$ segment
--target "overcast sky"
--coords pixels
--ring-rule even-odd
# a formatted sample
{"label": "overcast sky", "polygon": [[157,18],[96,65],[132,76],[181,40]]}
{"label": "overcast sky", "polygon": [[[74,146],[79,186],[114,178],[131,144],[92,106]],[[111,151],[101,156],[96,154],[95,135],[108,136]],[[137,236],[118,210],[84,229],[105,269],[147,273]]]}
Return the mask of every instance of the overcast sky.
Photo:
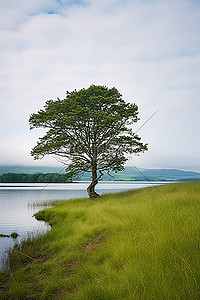
{"label": "overcast sky", "polygon": [[43,130],[37,129],[30,131],[28,121],[30,114],[41,109],[48,99],[64,98],[67,91],[89,87],[91,84],[104,85],[117,88],[127,102],[135,102],[139,105],[140,120],[135,126],[135,131],[143,124],[159,109],[159,110],[138,132],[144,142],[149,143],[149,151],[139,157],[130,157],[129,164],[142,168],[175,168],[200,171],[200,35],[200,0],[62,0],[0,0],[0,7],[0,133],[1,137],[0,152],[0,164],[51,165],[58,164],[55,158],[49,157],[39,161],[34,161],[30,154],[31,148],[36,144],[38,137],[42,135]]}

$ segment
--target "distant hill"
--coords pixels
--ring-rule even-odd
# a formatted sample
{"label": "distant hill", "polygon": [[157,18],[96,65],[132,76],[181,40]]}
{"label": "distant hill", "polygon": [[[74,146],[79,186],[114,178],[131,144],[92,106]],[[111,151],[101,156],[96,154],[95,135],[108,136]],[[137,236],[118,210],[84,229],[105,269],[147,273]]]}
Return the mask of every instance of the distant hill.
{"label": "distant hill", "polygon": [[[135,167],[127,166],[124,171],[116,173],[111,173],[113,177],[108,176],[110,175],[105,174],[102,180],[107,180],[140,181],[148,180],[151,181],[173,181],[196,180],[200,180],[200,173],[192,171],[187,171],[175,169],[136,169]],[[38,166],[40,167],[24,166],[0,166],[0,174],[9,173],[13,173],[36,174],[58,173],[62,174],[65,173],[65,167],[46,167]],[[89,182],[91,178],[91,173],[86,173],[76,179]]]}
{"label": "distant hill", "polygon": [[[133,167],[127,166],[124,171],[123,171],[116,173],[111,173],[112,177],[106,174],[104,175],[103,180],[117,180],[130,181],[128,180],[135,181],[142,181],[146,180],[153,181],[173,181],[194,180],[200,180],[200,173],[192,171],[187,171],[175,169],[140,169]],[[85,173],[85,174],[79,177],[79,180],[90,180],[91,176],[89,173]]]}

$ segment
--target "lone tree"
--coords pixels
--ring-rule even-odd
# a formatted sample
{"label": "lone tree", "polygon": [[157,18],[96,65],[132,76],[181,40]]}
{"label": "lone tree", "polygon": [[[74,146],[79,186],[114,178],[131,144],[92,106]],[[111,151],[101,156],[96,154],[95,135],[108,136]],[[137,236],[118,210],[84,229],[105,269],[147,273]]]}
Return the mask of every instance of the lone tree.
{"label": "lone tree", "polygon": [[127,160],[125,154],[138,154],[147,150],[147,144],[143,144],[140,137],[134,133],[130,125],[139,120],[138,115],[138,106],[135,104],[126,103],[116,88],[109,88],[105,86],[101,86],[91,85],[89,88],[67,92],[65,99],[49,100],[45,104],[44,109],[32,114],[29,119],[30,129],[42,127],[48,129],[45,135],[38,141],[36,146],[32,149],[31,154],[36,160],[50,154],[54,154],[62,158],[62,162],[67,165],[66,174],[68,179],[73,179],[79,174],[86,172],[91,172],[91,183],[87,189],[89,197],[96,197],[100,196],[95,192],[95,187],[104,173],[112,171],[116,172],[124,169],[124,165]]}

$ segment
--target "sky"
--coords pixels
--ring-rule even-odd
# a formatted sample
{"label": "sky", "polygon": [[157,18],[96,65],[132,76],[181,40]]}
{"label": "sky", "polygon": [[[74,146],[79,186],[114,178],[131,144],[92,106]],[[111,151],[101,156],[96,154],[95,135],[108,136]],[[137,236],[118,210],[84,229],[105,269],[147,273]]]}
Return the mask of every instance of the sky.
{"label": "sky", "polygon": [[46,101],[50,99],[65,98],[66,92],[88,87],[92,84],[116,87],[122,95],[124,100],[138,105],[140,120],[133,128],[141,137],[143,142],[148,143],[149,151],[139,156],[129,156],[128,164],[140,168],[175,168],[200,172],[200,32],[200,0],[194,0],[42,0],[0,0],[0,161],[0,165],[6,165],[61,166],[54,157],[46,157],[38,161],[34,161],[30,154],[31,149],[35,146],[38,139],[45,132],[41,129],[29,130],[28,118],[31,114],[43,108]]}

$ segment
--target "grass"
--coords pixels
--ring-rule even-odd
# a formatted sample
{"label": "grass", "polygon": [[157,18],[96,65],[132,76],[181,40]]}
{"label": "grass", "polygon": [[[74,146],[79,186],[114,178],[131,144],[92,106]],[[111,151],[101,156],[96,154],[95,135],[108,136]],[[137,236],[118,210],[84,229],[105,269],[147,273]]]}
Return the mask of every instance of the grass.
{"label": "grass", "polygon": [[52,226],[52,230],[41,236],[29,239],[20,245],[15,247],[10,256],[11,269],[0,274],[0,299],[58,299],[93,300],[158,299],[200,299],[200,182],[190,182],[165,185],[105,195],[96,200],[85,198],[58,202],[51,208],[44,209],[36,214],[36,218],[48,221]]}

